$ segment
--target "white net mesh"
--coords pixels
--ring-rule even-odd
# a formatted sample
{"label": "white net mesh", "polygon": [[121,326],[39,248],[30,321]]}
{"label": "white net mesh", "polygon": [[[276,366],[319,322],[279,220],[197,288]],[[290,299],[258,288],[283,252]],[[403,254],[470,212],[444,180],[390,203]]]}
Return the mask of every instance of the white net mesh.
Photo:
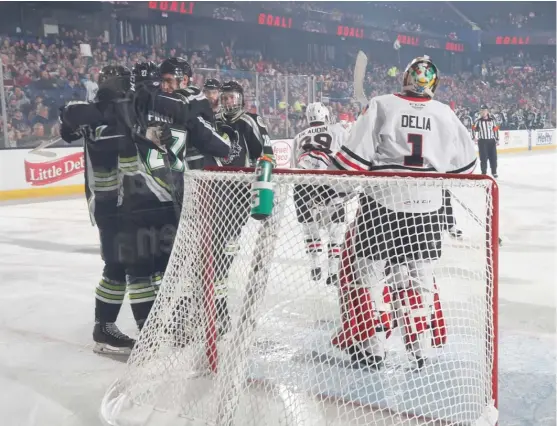
{"label": "white net mesh", "polygon": [[[408,177],[348,175],[280,171],[274,174],[275,204],[272,216],[263,222],[250,218],[250,190],[253,172],[186,172],[184,202],[178,234],[161,290],[124,373],[107,392],[101,407],[102,416],[111,425],[216,425],[220,426],[323,425],[494,425],[496,330],[495,308],[496,289],[496,200],[493,181],[486,179],[440,176],[435,178],[416,175]],[[441,208],[442,195],[450,196],[459,226],[465,232],[459,240],[443,232],[446,209]],[[423,198],[411,195],[429,192],[429,213],[416,214],[400,213]],[[398,213],[387,210],[375,200],[388,200]]]}

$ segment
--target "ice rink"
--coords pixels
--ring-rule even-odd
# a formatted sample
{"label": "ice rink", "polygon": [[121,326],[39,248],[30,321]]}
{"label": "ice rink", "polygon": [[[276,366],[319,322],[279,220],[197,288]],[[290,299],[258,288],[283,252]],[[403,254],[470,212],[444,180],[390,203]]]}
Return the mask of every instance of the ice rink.
{"label": "ice rink", "polygon": [[[84,196],[73,199],[0,204],[0,270],[5,281],[4,292],[0,296],[0,426],[95,426],[101,424],[98,414],[101,399],[109,385],[119,376],[124,363],[92,353],[94,289],[100,277],[102,262],[99,256],[97,230],[90,225]],[[555,297],[557,248],[557,152],[530,152],[522,154],[508,154],[499,156],[500,216],[500,232],[505,244],[500,248],[499,305],[499,405],[501,426],[553,426],[557,424],[555,407],[556,387]],[[122,330],[135,337],[137,333],[130,309],[126,303],[118,320]]]}

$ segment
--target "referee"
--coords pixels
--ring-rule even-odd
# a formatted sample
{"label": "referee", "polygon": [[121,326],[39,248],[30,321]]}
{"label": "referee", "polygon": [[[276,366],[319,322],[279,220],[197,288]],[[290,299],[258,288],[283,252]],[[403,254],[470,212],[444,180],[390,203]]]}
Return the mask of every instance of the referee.
{"label": "referee", "polygon": [[488,159],[490,164],[491,173],[494,178],[498,178],[497,171],[497,152],[496,147],[499,141],[499,134],[498,127],[493,116],[490,114],[486,105],[481,105],[481,117],[475,122],[473,127],[474,139],[478,138],[478,143],[481,172],[483,174],[487,174],[487,165]]}

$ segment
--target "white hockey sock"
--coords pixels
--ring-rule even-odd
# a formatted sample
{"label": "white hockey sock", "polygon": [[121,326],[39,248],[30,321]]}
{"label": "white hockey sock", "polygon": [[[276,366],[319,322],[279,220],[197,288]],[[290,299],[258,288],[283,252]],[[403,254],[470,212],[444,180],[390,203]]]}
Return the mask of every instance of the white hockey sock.
{"label": "white hockey sock", "polygon": [[341,250],[344,234],[343,236],[344,224],[342,223],[330,223],[328,227],[329,238],[328,249],[328,272],[329,276],[338,275],[340,266]]}
{"label": "white hockey sock", "polygon": [[311,264],[311,269],[319,268],[319,258],[323,251],[322,244],[319,227],[317,223],[314,222],[302,224],[303,231],[305,240],[305,249],[310,258]]}

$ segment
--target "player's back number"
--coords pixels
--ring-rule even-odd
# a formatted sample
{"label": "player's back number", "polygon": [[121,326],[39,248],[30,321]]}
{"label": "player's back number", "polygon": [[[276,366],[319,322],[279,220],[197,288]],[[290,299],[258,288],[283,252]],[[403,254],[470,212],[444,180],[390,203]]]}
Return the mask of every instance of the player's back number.
{"label": "player's back number", "polygon": [[309,150],[313,149],[317,147],[321,147],[326,150],[330,151],[331,146],[333,137],[328,133],[320,133],[315,135],[307,135],[301,139],[300,144],[302,150]]}

